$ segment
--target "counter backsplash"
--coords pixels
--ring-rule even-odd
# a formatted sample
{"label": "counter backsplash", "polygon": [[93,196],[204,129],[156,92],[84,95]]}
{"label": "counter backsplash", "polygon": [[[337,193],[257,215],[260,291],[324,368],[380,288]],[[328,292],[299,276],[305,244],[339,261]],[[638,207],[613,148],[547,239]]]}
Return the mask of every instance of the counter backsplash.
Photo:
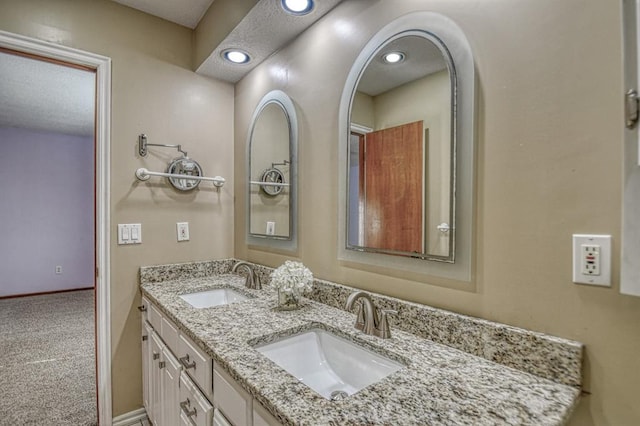
{"label": "counter backsplash", "polygon": [[[486,359],[513,368],[564,384],[580,388],[582,384],[582,369],[583,347],[582,343],[527,330],[402,300],[370,292],[374,303],[380,308],[397,310],[399,315],[390,318],[391,326],[430,340]],[[196,278],[229,273],[237,259],[225,259],[205,262],[197,262],[140,267],[140,284],[190,278]],[[307,295],[310,299],[336,308],[343,309],[348,296],[355,288],[323,280],[315,279],[312,293]],[[272,268],[253,263],[263,285],[269,285]]]}

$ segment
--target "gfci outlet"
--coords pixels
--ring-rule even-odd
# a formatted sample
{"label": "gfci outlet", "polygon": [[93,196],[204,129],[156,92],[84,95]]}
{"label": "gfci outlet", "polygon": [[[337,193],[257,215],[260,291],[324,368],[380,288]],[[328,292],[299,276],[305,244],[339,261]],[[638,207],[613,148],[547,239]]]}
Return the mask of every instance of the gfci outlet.
{"label": "gfci outlet", "polygon": [[611,287],[611,235],[591,235],[577,234],[573,236],[573,282],[577,283]]}
{"label": "gfci outlet", "polygon": [[177,228],[177,239],[179,242],[184,241],[189,241],[189,223],[187,222],[179,222],[176,224]]}

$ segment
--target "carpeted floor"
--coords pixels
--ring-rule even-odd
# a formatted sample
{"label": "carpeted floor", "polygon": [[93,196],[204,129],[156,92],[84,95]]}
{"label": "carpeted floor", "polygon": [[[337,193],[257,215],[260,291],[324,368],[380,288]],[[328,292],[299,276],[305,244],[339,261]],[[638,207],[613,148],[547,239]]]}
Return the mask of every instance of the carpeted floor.
{"label": "carpeted floor", "polygon": [[97,424],[95,377],[95,351],[94,290],[81,290],[70,292],[0,300],[0,425],[76,426]]}

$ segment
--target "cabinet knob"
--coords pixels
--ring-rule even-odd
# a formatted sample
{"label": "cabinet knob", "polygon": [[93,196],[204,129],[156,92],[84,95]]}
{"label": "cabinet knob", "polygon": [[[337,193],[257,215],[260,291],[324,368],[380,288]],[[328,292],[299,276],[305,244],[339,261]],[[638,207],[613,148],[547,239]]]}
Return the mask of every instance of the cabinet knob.
{"label": "cabinet knob", "polygon": [[160,361],[158,365],[159,369],[161,369],[165,367],[165,361]]}
{"label": "cabinet knob", "polygon": [[147,335],[143,335],[142,337],[142,341],[146,341],[148,340],[148,336]]}
{"label": "cabinet knob", "polygon": [[159,359],[160,355],[159,353],[154,352],[153,355],[153,360],[155,360]]}
{"label": "cabinet knob", "polygon": [[145,312],[147,311],[147,307],[144,305],[140,305],[142,306],[138,306],[137,309],[141,312]]}

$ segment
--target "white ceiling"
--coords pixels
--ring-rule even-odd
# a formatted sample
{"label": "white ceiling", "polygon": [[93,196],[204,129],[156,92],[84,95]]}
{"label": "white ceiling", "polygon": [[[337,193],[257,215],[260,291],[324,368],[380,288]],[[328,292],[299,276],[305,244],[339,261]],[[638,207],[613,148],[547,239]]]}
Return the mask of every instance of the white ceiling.
{"label": "white ceiling", "polygon": [[95,74],[92,72],[64,66],[11,54],[0,52],[0,127],[18,127],[51,132],[85,136],[94,135],[95,86]]}
{"label": "white ceiling", "polygon": [[210,6],[213,0],[112,0],[116,2],[164,19],[184,26],[189,28],[194,29]]}
{"label": "white ceiling", "polygon": [[[378,52],[368,65],[358,85],[358,90],[371,96],[375,96],[410,82],[447,68],[443,54],[435,44],[425,38],[417,36],[405,36],[391,42]],[[388,64],[382,59],[385,54],[394,51],[399,51],[405,53],[405,60],[397,64]]]}

